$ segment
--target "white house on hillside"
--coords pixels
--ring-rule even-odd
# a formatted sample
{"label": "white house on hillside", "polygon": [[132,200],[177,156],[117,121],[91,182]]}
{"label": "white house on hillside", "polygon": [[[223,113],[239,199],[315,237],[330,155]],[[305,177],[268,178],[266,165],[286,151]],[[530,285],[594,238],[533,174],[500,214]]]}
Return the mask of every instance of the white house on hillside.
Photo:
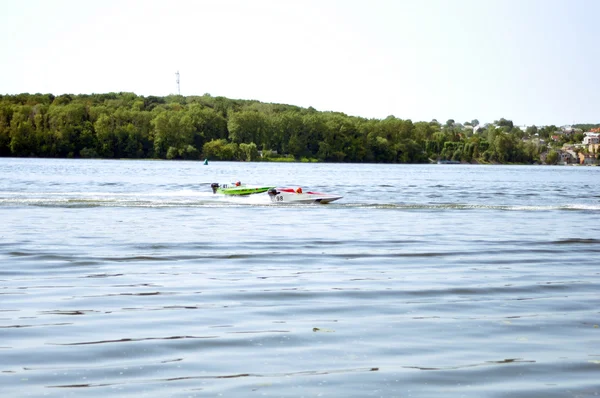
{"label": "white house on hillside", "polygon": [[600,143],[600,133],[598,133],[586,132],[583,140],[583,144],[586,145],[595,145]]}

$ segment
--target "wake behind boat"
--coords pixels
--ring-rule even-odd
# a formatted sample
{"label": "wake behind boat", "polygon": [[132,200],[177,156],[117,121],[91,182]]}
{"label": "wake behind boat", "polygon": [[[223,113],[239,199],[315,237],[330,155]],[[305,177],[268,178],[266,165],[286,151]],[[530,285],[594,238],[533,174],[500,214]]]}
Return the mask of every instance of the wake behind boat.
{"label": "wake behind boat", "polygon": [[305,192],[300,188],[271,188],[267,191],[272,203],[297,203],[304,204],[319,203],[326,204],[342,198],[342,196],[336,195],[309,191]]}
{"label": "wake behind boat", "polygon": [[227,184],[212,183],[211,186],[213,193],[218,194],[233,195],[242,196],[260,193],[266,192],[274,186],[249,185],[243,184],[238,181],[238,182]]}

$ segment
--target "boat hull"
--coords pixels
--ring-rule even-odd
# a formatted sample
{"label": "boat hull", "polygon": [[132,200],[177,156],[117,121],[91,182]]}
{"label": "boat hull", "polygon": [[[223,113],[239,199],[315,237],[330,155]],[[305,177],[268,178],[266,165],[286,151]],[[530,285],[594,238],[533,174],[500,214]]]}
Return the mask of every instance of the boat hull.
{"label": "boat hull", "polygon": [[211,186],[213,190],[213,193],[219,194],[239,196],[244,196],[266,192],[273,187],[271,186],[258,186],[248,185],[222,184],[213,183]]}
{"label": "boat hull", "polygon": [[306,204],[314,204],[318,203],[323,204],[327,204],[342,198],[342,196],[316,192],[298,192],[291,188],[275,188],[268,191],[271,202],[281,204],[289,203]]}
{"label": "boat hull", "polygon": [[217,193],[228,195],[236,195],[241,196],[254,194],[261,193],[268,191],[271,187],[236,187],[234,188],[221,188],[217,189]]}

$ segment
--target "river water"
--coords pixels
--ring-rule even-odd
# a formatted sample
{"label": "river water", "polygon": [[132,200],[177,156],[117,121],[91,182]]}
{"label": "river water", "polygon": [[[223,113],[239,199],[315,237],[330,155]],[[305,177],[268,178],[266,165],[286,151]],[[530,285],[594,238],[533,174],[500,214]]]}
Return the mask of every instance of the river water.
{"label": "river water", "polygon": [[[226,396],[309,397],[577,397],[600,395],[600,167],[332,164],[134,161],[22,159],[0,159],[0,392],[3,397],[75,396],[164,397]],[[210,182],[233,182],[298,187],[343,195],[339,201],[325,205],[271,204],[266,193],[237,199],[211,193]]]}

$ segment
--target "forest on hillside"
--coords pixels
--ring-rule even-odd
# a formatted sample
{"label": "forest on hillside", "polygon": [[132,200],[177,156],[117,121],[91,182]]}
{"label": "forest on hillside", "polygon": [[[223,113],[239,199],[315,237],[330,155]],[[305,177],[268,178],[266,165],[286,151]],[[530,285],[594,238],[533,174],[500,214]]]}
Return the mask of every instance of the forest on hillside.
{"label": "forest on hillside", "polygon": [[[539,139],[548,138],[557,130],[556,126],[528,127],[525,132],[504,118],[482,127],[477,120],[460,123],[451,120],[441,123],[435,120],[414,122],[390,116],[384,119],[368,119],[337,112],[326,112],[289,105],[268,103],[252,100],[240,100],[209,96],[139,96],[133,93],[118,93],[69,95],[35,94],[0,95],[0,157],[114,158],[144,159],[231,160],[247,161],[272,160],[347,162],[420,163],[441,159],[468,162],[536,163],[547,148]],[[580,139],[576,134],[562,141]],[[600,125],[585,125],[586,131]]]}

